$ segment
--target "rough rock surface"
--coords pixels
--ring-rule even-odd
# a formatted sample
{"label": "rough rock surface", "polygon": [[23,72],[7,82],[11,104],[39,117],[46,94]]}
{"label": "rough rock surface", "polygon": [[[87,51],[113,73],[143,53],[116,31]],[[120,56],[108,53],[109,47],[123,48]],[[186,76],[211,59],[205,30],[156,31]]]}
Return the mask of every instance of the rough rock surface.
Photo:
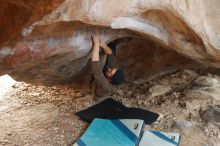
{"label": "rough rock surface", "polygon": [[154,86],[149,89],[150,95],[152,97],[159,96],[167,94],[172,91],[171,87],[166,85],[156,85]]}
{"label": "rough rock surface", "polygon": [[[218,0],[204,1],[206,0],[186,0],[182,1],[176,0],[92,0],[38,0],[37,2],[33,0],[28,1],[24,0],[16,1],[10,1],[0,0],[0,20],[0,35],[2,36],[0,40],[0,70],[1,74],[7,73],[13,75],[14,78],[31,82],[58,83],[65,83],[72,79],[76,79],[82,73],[89,74],[88,64],[89,54],[92,44],[90,34],[96,31],[101,35],[101,39],[107,43],[114,40],[126,37],[139,38],[145,41],[137,41],[133,47],[132,52],[137,52],[135,46],[146,46],[146,48],[151,48],[152,53],[148,56],[149,49],[145,49],[145,53],[138,53],[137,56],[144,55],[147,62],[144,63],[147,71],[146,73],[151,73],[157,70],[164,70],[168,67],[179,67],[179,65],[192,65],[192,59],[202,63],[216,67],[220,67],[220,28],[219,17],[220,11],[218,7],[220,3]],[[135,64],[138,58],[126,59],[126,61]],[[127,55],[126,48],[121,48],[122,53]],[[84,80],[88,80],[88,77],[81,76]],[[159,47],[164,51],[157,51]],[[154,65],[156,60],[159,65]],[[161,63],[158,62],[164,62],[166,66]],[[171,63],[176,61],[176,65]],[[143,57],[138,60],[141,62]],[[122,65],[126,62],[120,62]]]}
{"label": "rough rock surface", "polygon": [[209,107],[205,110],[201,111],[201,115],[202,119],[206,122],[210,122],[218,126],[220,126],[220,109],[219,105],[214,107]]}
{"label": "rough rock surface", "polygon": [[214,78],[215,77],[202,76],[198,78],[194,81],[195,85],[200,86],[209,87],[218,86],[218,79]]}
{"label": "rough rock surface", "polygon": [[194,97],[198,97],[205,100],[211,98],[216,99],[214,100],[220,101],[220,86],[219,77],[217,76],[199,76],[194,82],[194,87],[192,89],[194,90],[191,90],[188,92],[187,93],[188,98],[192,98],[193,99]]}

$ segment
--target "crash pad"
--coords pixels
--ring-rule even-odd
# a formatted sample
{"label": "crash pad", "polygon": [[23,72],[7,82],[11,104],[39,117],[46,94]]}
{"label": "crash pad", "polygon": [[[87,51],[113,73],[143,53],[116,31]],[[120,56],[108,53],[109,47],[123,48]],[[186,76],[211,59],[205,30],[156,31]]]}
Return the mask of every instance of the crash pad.
{"label": "crash pad", "polygon": [[139,142],[141,133],[142,133],[144,122],[143,120],[131,119],[112,120],[102,119],[94,119],[93,121],[86,131],[76,142],[73,146],[137,146]]}
{"label": "crash pad", "polygon": [[84,110],[80,111],[76,113],[75,114],[80,117],[83,121],[89,122],[89,123],[93,121],[93,119],[97,118],[108,119],[139,119],[144,120],[145,124],[151,124],[155,122],[159,116],[159,114],[146,110],[138,108],[129,108],[125,106],[121,103],[111,98],[109,98],[103,101]]}
{"label": "crash pad", "polygon": [[154,131],[150,130],[148,131],[144,131],[144,133],[140,141],[140,142],[139,146],[179,146],[180,138],[180,134],[178,133],[167,133],[158,131]]}

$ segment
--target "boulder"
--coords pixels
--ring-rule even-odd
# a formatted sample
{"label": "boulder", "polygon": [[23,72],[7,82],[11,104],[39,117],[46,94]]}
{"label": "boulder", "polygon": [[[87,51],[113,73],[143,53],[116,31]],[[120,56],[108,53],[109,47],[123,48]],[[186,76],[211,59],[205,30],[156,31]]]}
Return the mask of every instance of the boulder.
{"label": "boulder", "polygon": [[211,1],[191,0],[180,1],[178,0],[159,0],[155,1],[151,0],[120,0],[116,1],[112,0],[47,0],[29,1],[25,0],[13,1],[0,0],[0,36],[0,74],[10,74],[14,79],[46,84],[65,83],[73,81],[79,83],[82,79],[81,85],[86,84],[90,77],[89,60],[92,43],[90,34],[95,32],[99,33],[103,42],[108,43],[112,41],[123,39],[118,43],[119,53],[119,62],[128,75],[128,79],[134,79],[140,76],[149,76],[159,72],[175,68],[198,67],[197,62],[219,68],[220,66],[220,27],[219,19],[220,11],[218,8],[220,2],[216,0]]}
{"label": "boulder", "polygon": [[209,87],[218,86],[218,79],[213,77],[203,76],[201,76],[197,78],[194,82],[194,83],[196,86],[200,86]]}
{"label": "boulder", "polygon": [[164,95],[169,93],[173,90],[172,89],[170,86],[166,85],[156,85],[154,86],[149,89],[150,95],[152,97]]}
{"label": "boulder", "polygon": [[204,122],[209,122],[215,125],[220,126],[220,106],[210,106],[203,110],[201,110],[201,114],[200,112],[201,117]]}
{"label": "boulder", "polygon": [[182,120],[179,120],[175,121],[175,122],[173,126],[178,129],[184,129],[195,128],[197,125],[197,123],[193,121]]}

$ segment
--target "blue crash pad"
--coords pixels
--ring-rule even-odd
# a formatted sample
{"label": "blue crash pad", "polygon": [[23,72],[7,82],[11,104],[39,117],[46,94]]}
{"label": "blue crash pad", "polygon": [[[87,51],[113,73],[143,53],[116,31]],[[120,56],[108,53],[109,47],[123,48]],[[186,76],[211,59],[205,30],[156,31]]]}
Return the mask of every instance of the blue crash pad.
{"label": "blue crash pad", "polygon": [[145,131],[140,141],[140,142],[139,146],[179,146],[180,136],[180,134],[176,133],[168,133],[157,131]]}
{"label": "blue crash pad", "polygon": [[142,120],[131,119],[113,120],[99,119],[95,119],[88,128],[81,138],[79,138],[73,146],[137,146],[139,142],[140,135],[142,131],[144,123],[144,121]]}

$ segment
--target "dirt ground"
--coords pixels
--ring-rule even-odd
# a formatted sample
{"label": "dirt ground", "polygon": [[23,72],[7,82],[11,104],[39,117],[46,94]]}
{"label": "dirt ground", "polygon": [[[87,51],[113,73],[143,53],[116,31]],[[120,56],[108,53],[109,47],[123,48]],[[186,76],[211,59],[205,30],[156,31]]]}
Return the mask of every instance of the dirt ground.
{"label": "dirt ground", "polygon": [[[181,133],[181,141],[180,146],[220,146],[220,77],[209,73],[202,75],[190,70],[181,70],[171,74],[158,77],[150,81],[142,79],[126,83],[115,93],[111,97],[129,107],[138,107],[159,113],[161,116],[154,124],[145,126],[145,129],[160,130],[166,132],[177,132]],[[8,92],[0,96],[0,145],[13,146],[59,146],[72,145],[87,128],[88,124],[80,120],[74,113],[78,111],[86,108],[96,103],[90,95],[90,91],[85,90],[75,89],[70,86],[50,86],[50,87],[31,85],[23,82],[18,82],[9,87]]]}

